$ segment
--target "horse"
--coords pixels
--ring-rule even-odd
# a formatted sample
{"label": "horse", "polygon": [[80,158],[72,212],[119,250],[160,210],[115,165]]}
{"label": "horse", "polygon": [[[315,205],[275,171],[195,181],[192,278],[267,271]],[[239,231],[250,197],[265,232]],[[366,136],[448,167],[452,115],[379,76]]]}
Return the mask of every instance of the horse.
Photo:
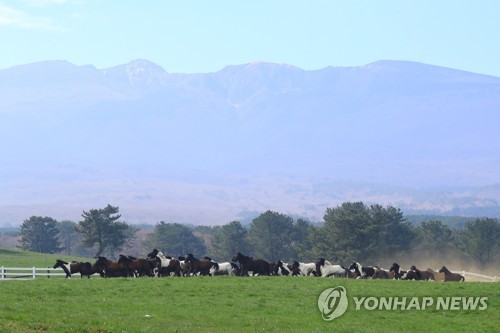
{"label": "horse", "polygon": [[325,258],[320,258],[316,263],[316,274],[317,276],[326,277],[334,277],[332,276],[344,277],[344,278],[348,277],[348,272],[347,274],[348,269],[340,265],[333,265],[329,262],[324,259]]}
{"label": "horse", "polygon": [[354,269],[355,273],[358,275],[357,278],[372,278],[375,273],[376,268],[375,268],[371,266],[363,266],[359,263],[357,262],[353,262],[349,268],[347,269],[352,270]]}
{"label": "horse", "polygon": [[[308,276],[312,275],[315,276],[319,274],[316,270],[316,263],[307,263],[297,262],[295,259],[292,264],[292,270],[294,271],[298,270],[299,274],[302,276]],[[295,275],[295,271],[294,274],[292,275]]]}
{"label": "horse", "polygon": [[210,269],[214,266],[212,261],[210,257],[205,257],[201,260],[194,257],[192,253],[189,253],[186,257],[185,261],[190,263],[191,267],[190,274],[195,275],[199,274],[202,275],[210,275]]}
{"label": "horse", "polygon": [[239,252],[232,258],[232,262],[239,262],[240,266],[240,276],[247,276],[249,271],[251,271],[255,277],[255,275],[269,275],[271,274],[269,266],[269,262],[262,259],[254,259],[244,255]]}
{"label": "horse", "polygon": [[181,276],[181,265],[180,261],[169,256],[165,256],[162,252],[156,249],[152,249],[154,250],[146,256],[151,259],[156,259],[156,265],[157,271],[156,276],[169,276],[173,273],[176,276]]}
{"label": "horse", "polygon": [[82,279],[85,275],[89,278],[91,277],[90,276],[96,273],[92,266],[89,262],[74,262],[70,263],[57,259],[55,265],[53,266],[53,270],[59,267],[63,269],[66,274],[66,278],[71,278],[71,275],[76,273],[80,273]]}
{"label": "horse", "polygon": [[465,281],[465,277],[460,274],[456,273],[453,273],[450,271],[444,266],[442,266],[442,267],[439,271],[439,273],[444,273],[445,279],[444,277],[444,282],[453,282],[451,281],[459,282],[463,282]]}
{"label": "horse", "polygon": [[138,259],[134,257],[130,256],[125,256],[120,253],[118,262],[126,266],[129,272],[129,275],[134,277],[141,276],[153,276],[154,274],[153,272],[155,267],[155,263],[149,259]]}
{"label": "horse", "polygon": [[111,261],[104,257],[99,256],[94,264],[94,268],[104,277],[129,277],[129,272],[128,268],[124,265],[120,263]]}
{"label": "horse", "polygon": [[237,264],[230,262],[225,262],[221,263],[213,262],[213,264],[209,271],[210,276],[221,275],[227,275],[234,276],[239,274],[239,268]]}
{"label": "horse", "polygon": [[411,265],[410,270],[415,272],[416,276],[416,280],[425,280],[423,281],[435,280],[434,275],[432,272],[426,271],[422,271],[418,269],[417,269],[415,265]]}
{"label": "horse", "polygon": [[389,270],[389,271],[394,273],[394,279],[400,279],[402,277],[402,273],[400,267],[400,265],[394,262]]}
{"label": "horse", "polygon": [[280,260],[278,260],[278,261],[274,266],[273,270],[273,274],[279,276],[287,276],[291,274],[290,270],[288,269],[288,265],[284,263]]}
{"label": "horse", "polygon": [[374,266],[375,270],[375,272],[373,276],[372,275],[372,279],[395,279],[396,275],[397,274],[393,271],[382,268],[380,268],[376,266]]}

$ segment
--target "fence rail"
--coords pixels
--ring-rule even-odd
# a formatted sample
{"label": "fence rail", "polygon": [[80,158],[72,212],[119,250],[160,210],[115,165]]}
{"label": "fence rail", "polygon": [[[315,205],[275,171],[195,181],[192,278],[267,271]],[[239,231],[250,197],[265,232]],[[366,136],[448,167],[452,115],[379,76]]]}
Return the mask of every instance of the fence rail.
{"label": "fence rail", "polygon": [[498,277],[496,276],[493,277],[475,273],[463,271],[454,271],[454,273],[458,273],[463,275],[465,279],[465,281],[469,280],[478,280],[494,282],[498,281]]}
{"label": "fence rail", "polygon": [[46,277],[48,278],[53,277],[57,277],[61,276],[65,277],[66,275],[63,270],[59,268],[55,269],[51,268],[22,267],[8,267],[0,266],[0,280],[26,280],[35,279],[38,277]]}

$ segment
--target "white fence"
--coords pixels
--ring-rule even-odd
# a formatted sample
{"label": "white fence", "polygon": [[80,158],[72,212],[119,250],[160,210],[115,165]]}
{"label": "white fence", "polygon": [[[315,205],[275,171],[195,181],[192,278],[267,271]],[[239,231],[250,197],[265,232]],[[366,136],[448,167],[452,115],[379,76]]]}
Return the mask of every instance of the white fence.
{"label": "white fence", "polygon": [[493,277],[479,274],[470,272],[462,271],[454,271],[454,273],[458,273],[463,275],[465,279],[465,281],[481,281],[494,282],[498,281],[498,277],[496,276]]}
{"label": "white fence", "polygon": [[51,268],[39,268],[33,267],[29,268],[9,267],[0,266],[0,280],[22,280],[35,279],[38,277],[44,277],[48,278],[53,277],[57,277],[61,276],[65,277],[66,275],[63,270],[59,268],[55,269]]}

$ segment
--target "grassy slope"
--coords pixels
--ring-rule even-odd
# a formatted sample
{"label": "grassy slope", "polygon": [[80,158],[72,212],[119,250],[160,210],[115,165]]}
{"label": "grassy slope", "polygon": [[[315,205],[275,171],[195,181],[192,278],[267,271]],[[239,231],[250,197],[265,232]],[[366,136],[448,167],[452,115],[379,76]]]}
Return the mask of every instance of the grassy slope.
{"label": "grassy slope", "polygon": [[0,248],[0,266],[11,267],[40,267],[38,268],[53,266],[57,258],[67,261],[75,260],[82,261],[88,261],[92,262],[95,260],[81,257],[69,256],[58,254],[45,254],[33,252],[26,251],[22,251],[11,249],[6,249]]}

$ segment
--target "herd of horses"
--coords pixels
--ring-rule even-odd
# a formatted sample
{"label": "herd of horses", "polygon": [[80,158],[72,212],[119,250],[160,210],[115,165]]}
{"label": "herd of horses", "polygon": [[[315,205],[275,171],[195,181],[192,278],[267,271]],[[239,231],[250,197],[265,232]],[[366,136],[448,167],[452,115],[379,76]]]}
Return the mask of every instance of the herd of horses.
{"label": "herd of horses", "polygon": [[80,273],[81,277],[89,277],[94,274],[98,274],[102,277],[139,277],[143,276],[156,277],[179,276],[195,276],[199,275],[210,276],[220,275],[243,276],[257,275],[334,277],[360,279],[390,279],[413,280],[441,280],[436,277],[442,272],[444,276],[443,281],[465,281],[464,276],[450,272],[444,265],[438,272],[431,269],[420,270],[414,265],[407,270],[402,270],[399,264],[395,263],[388,269],[381,268],[377,266],[364,266],[357,262],[353,262],[349,267],[333,264],[323,258],[319,258],[316,262],[306,263],[295,261],[289,264],[279,260],[274,264],[262,259],[256,259],[238,252],[230,262],[215,262],[209,257],[198,259],[190,253],[182,257],[174,258],[165,255],[156,248],[144,258],[137,258],[120,254],[118,261],[112,261],[100,255],[94,264],[87,262],[73,262],[69,263],[58,259],[53,268],[62,268],[69,279],[72,274]]}

